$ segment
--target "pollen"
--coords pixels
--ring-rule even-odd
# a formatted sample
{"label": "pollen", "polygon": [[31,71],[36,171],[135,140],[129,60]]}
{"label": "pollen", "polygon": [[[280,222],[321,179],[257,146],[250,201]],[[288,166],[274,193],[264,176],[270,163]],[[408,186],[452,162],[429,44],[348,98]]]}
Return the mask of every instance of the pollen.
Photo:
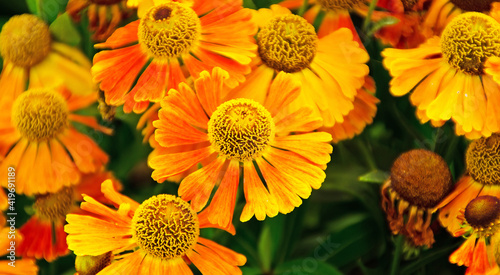
{"label": "pollen", "polygon": [[97,274],[106,267],[111,264],[112,259],[112,255],[111,251],[101,255],[95,256],[76,256],[75,263],[75,268],[78,275],[93,275]]}
{"label": "pollen", "polygon": [[459,8],[464,11],[469,11],[482,12],[489,11],[492,3],[498,1],[496,0],[450,0],[453,4]]}
{"label": "pollen", "polygon": [[55,193],[49,193],[36,196],[34,207],[38,216],[42,219],[48,221],[58,221],[62,219],[64,220],[66,216],[69,212],[73,204],[73,188],[69,187],[64,187],[59,191]]}
{"label": "pollen", "polygon": [[249,99],[233,99],[220,105],[213,114],[208,124],[208,136],[212,145],[221,156],[230,159],[235,159],[241,162],[250,161],[261,156],[269,147],[270,143],[274,137],[275,130],[275,126],[270,113],[261,104]]}
{"label": "pollen", "polygon": [[200,37],[201,33],[201,25],[200,20],[195,12],[190,8],[183,4],[175,2],[169,2],[151,8],[140,22],[138,33],[139,43],[143,49],[152,57],[162,60],[179,56],[188,52]]}
{"label": "pollen", "polygon": [[500,134],[494,134],[487,138],[483,137],[472,142],[467,149],[466,154],[466,164],[467,170],[473,179],[478,182],[485,185],[500,185]]}
{"label": "pollen", "polygon": [[[487,231],[497,223],[500,217],[500,200],[493,196],[480,196],[470,201],[465,210],[464,215],[467,222],[472,227],[481,231]],[[485,232],[487,236],[489,232]]]}
{"label": "pollen", "polygon": [[258,34],[258,52],[263,62],[268,66],[278,71],[284,71],[288,73],[298,72],[308,67],[314,58],[316,53],[318,40],[314,27],[303,18],[296,15],[285,15],[272,19]]}
{"label": "pollen", "polygon": [[44,21],[33,15],[27,14],[20,15],[11,17],[3,26],[0,36],[0,54],[5,59],[20,67],[30,67],[39,63],[48,55],[51,49],[51,38],[48,26]]}
{"label": "pollen", "polygon": [[196,244],[199,234],[199,226],[198,217],[187,202],[175,196],[166,194],[162,194],[152,197],[143,202],[138,208],[135,213],[132,222],[134,230],[134,236],[139,246],[151,255],[166,260],[182,256]]}
{"label": "pollen", "polygon": [[16,100],[13,105],[12,114],[12,121],[19,131],[21,135],[31,141],[43,141],[54,137],[69,125],[68,118],[68,107],[66,102],[62,95],[49,89],[31,89],[21,94]]}
{"label": "pollen", "polygon": [[441,47],[444,59],[453,67],[464,73],[472,75],[479,75],[483,74],[484,67],[484,63],[490,56],[500,56],[500,24],[491,17],[481,13],[473,12],[469,12],[457,16],[449,23],[443,32],[441,38]]}
{"label": "pollen", "polygon": [[347,10],[352,9],[360,5],[363,1],[361,0],[318,0],[318,2],[324,10],[331,11]]}
{"label": "pollen", "polygon": [[392,167],[390,176],[392,187],[398,195],[411,204],[424,208],[431,208],[436,206],[448,193],[452,185],[452,177],[446,162],[437,154],[427,150],[421,149],[416,149],[404,153],[397,158]]}

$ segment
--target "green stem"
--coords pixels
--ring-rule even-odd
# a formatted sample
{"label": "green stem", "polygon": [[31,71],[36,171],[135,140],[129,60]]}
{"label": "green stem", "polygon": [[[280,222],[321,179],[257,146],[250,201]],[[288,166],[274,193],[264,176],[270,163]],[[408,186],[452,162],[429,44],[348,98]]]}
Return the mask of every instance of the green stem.
{"label": "green stem", "polygon": [[370,25],[371,19],[372,14],[377,4],[378,0],[372,0],[370,3],[369,9],[363,24],[363,30],[366,34],[368,31],[368,29]]}
{"label": "green stem", "polygon": [[391,266],[391,270],[390,275],[395,275],[399,274],[398,272],[400,264],[400,260],[402,253],[404,241],[404,236],[402,235],[398,235],[398,236],[396,239],[394,257]]}
{"label": "green stem", "polygon": [[307,10],[308,4],[308,0],[303,0],[303,4],[302,5],[298,11],[298,13],[296,13],[300,16],[302,16],[305,12]]}
{"label": "green stem", "polygon": [[369,151],[364,141],[365,140],[358,139],[357,142],[358,147],[360,150],[368,166],[371,170],[377,170],[377,167],[372,155]]}

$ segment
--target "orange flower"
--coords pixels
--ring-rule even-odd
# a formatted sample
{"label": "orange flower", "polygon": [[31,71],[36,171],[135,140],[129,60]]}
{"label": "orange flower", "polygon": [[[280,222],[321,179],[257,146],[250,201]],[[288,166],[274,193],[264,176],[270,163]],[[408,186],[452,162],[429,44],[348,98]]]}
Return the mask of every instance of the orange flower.
{"label": "orange flower", "polygon": [[[0,257],[7,256],[7,260],[0,260],[0,274],[9,275],[34,275],[38,274],[38,268],[34,259],[25,258],[21,259],[15,256],[16,248],[23,243],[23,237],[17,229],[15,235],[11,235],[14,230],[11,230],[11,227],[15,228],[15,224],[11,225],[6,223],[6,219],[2,212],[0,214],[0,232],[1,236],[3,236],[0,240]],[[14,241],[14,249],[11,248],[11,242]],[[8,258],[11,257],[16,260],[13,262]],[[10,238],[10,236],[15,236],[15,238]],[[12,263],[15,266],[11,266]]]}
{"label": "orange flower", "polygon": [[[122,20],[122,19],[127,17],[131,14],[131,10],[126,7],[126,0],[69,0],[65,10],[69,13],[74,20],[79,21],[82,12],[87,8],[87,16],[89,20],[89,30],[93,32],[92,38],[93,40],[102,41],[106,39],[111,35]],[[108,19],[108,14],[112,15],[110,19]]]}
{"label": "orange flower", "polygon": [[445,161],[438,155],[430,151],[422,149],[416,149],[404,153],[397,158],[391,169],[391,176],[384,184],[381,190],[382,200],[382,208],[386,212],[388,221],[393,234],[403,234],[416,246],[424,246],[431,247],[434,242],[434,234],[430,227],[432,215],[437,205],[448,193],[452,186],[452,178],[448,167]]}
{"label": "orange flower", "polygon": [[440,35],[445,28],[456,16],[466,12],[477,12],[486,13],[492,15],[500,11],[500,3],[493,3],[497,0],[481,0],[477,1],[463,0],[433,0],[425,16],[425,19],[423,23],[424,34],[428,37],[432,37],[434,35]]}
{"label": "orange flower", "polygon": [[456,237],[461,236],[467,239],[459,248],[450,255],[449,260],[451,263],[455,263],[460,266],[464,265],[468,267],[465,274],[468,275],[489,275],[500,274],[500,269],[496,261],[496,250],[498,246],[498,238],[500,226],[500,201],[497,197],[491,196],[479,196],[468,203],[465,209],[462,208],[457,218],[462,223],[460,228],[451,233]]}
{"label": "orange flower", "polygon": [[4,112],[10,110],[13,101],[24,91],[29,82],[29,88],[50,87],[64,85],[73,93],[80,95],[96,92],[96,87],[93,82],[89,71],[91,66],[90,62],[79,50],[57,42],[52,41],[48,26],[45,22],[33,15],[25,14],[11,17],[8,22],[4,24],[0,36],[0,54],[3,59],[3,69],[0,75],[0,86],[2,90],[0,98],[0,107]]}
{"label": "orange flower", "polygon": [[67,254],[69,251],[66,242],[67,235],[64,231],[65,218],[68,213],[74,213],[79,209],[74,206],[75,202],[83,200],[82,194],[87,194],[103,200],[100,190],[100,185],[106,179],[113,178],[113,183],[115,187],[121,189],[121,184],[114,179],[110,172],[101,172],[96,174],[90,174],[84,175],[78,185],[70,187],[65,187],[55,193],[50,193],[42,195],[37,195],[33,207],[36,213],[18,230],[24,237],[24,242],[17,246],[16,253],[24,257],[32,257],[38,259],[43,258],[49,262]]}
{"label": "orange flower", "polygon": [[[100,170],[107,161],[108,157],[91,138],[79,132],[72,126],[70,122],[76,122],[110,134],[110,129],[100,126],[93,117],[87,117],[73,112],[88,106],[96,101],[97,94],[81,95],[73,94],[63,87],[47,88],[31,89],[18,96],[13,103],[12,112],[5,112],[0,114],[0,158],[4,158],[0,165],[0,176],[6,180],[9,167],[16,167],[16,193],[29,195],[41,193],[56,192],[63,187],[77,184],[81,173],[90,173]],[[7,181],[2,181],[2,186],[7,187]]]}
{"label": "orange flower", "polygon": [[390,92],[396,96],[401,96],[411,92],[410,99],[412,104],[417,107],[417,115],[423,124],[430,120],[434,126],[440,126],[446,121],[451,119],[456,125],[455,131],[459,135],[464,135],[469,138],[477,138],[481,136],[488,136],[495,132],[500,131],[500,115],[497,104],[500,100],[500,87],[484,67],[488,60],[500,54],[500,24],[489,16],[479,13],[466,13],[456,17],[446,28],[440,38],[433,37],[416,49],[387,49],[382,52],[384,59],[383,63],[393,77],[390,83]]}
{"label": "orange flower", "polygon": [[[208,219],[212,223],[227,227],[232,220],[240,176],[243,176],[246,204],[240,217],[241,221],[247,221],[254,215],[261,221],[267,216],[273,217],[279,212],[286,214],[302,203],[301,198],[308,198],[311,193],[311,188],[318,189],[325,178],[324,172],[332,151],[330,134],[322,132],[307,133],[322,125],[320,117],[314,116],[309,108],[304,107],[292,113],[283,111],[300,95],[300,86],[288,73],[280,72],[264,92],[268,96],[260,101],[243,98],[234,99],[234,93],[224,84],[229,75],[218,67],[210,73],[204,71],[194,83],[195,91],[185,84],[181,84],[178,90],[171,90],[170,94],[161,102],[162,107],[159,113],[159,120],[155,121],[155,138],[161,147],[155,149],[149,159],[149,164],[154,170],[152,178],[162,183],[166,178],[182,173],[201,162],[205,166],[187,177],[180,183],[179,194],[183,199],[190,201],[195,211],[201,210],[206,205],[215,185],[219,186],[207,210]],[[178,147],[182,151],[178,153],[171,153],[167,150]],[[257,171],[261,172],[264,184]],[[200,148],[193,151],[192,146]],[[288,135],[292,132],[298,133],[294,135]]]}
{"label": "orange flower", "polygon": [[449,232],[455,232],[459,230],[461,226],[461,221],[457,219],[460,209],[465,208],[468,203],[473,199],[479,196],[489,195],[497,197],[500,197],[500,138],[500,134],[494,134],[487,138],[481,138],[473,141],[469,146],[466,153],[466,174],[462,176],[456,184],[453,191],[435,208],[439,209],[439,220],[443,227],[447,228]]}
{"label": "orange flower", "polygon": [[367,124],[372,122],[378,100],[372,94],[375,89],[373,82],[368,76],[368,68],[364,63],[368,61],[369,55],[353,39],[352,32],[344,28],[322,37],[317,35],[313,26],[300,16],[294,15],[287,9],[274,4],[270,9],[261,9],[255,13],[254,20],[260,24],[260,30],[257,36],[259,57],[254,64],[254,68],[244,84],[236,88],[238,96],[258,100],[262,100],[272,81],[280,71],[290,73],[294,79],[302,84],[302,92],[299,99],[289,106],[291,112],[300,109],[304,104],[308,106],[319,116],[323,118],[324,126],[322,130],[330,132],[333,136],[333,142],[352,137],[361,132]]}
{"label": "orange flower", "polygon": [[[241,274],[239,267],[245,264],[246,260],[244,256],[207,239],[200,237],[200,228],[217,227],[209,223],[204,213],[196,214],[188,203],[179,198],[172,195],[162,194],[152,197],[140,204],[114,190],[110,181],[105,181],[102,185],[102,191],[105,197],[114,203],[116,209],[111,209],[89,196],[84,196],[84,201],[81,205],[81,209],[91,213],[87,215],[71,214],[67,215],[67,223],[65,230],[69,235],[67,239],[69,248],[78,256],[88,255],[97,256],[111,252],[116,260],[103,269],[99,274],[192,274],[187,264],[193,263],[203,274]],[[234,226],[230,228],[226,228],[234,233]]]}
{"label": "orange flower", "polygon": [[[429,0],[381,0],[377,2],[377,6],[381,10],[374,10],[371,16],[371,20],[377,24],[377,22],[388,19],[392,17],[399,21],[395,23],[381,27],[375,34],[375,37],[379,38],[384,43],[396,48],[414,48],[424,42],[426,38],[423,33],[423,24],[425,11],[424,6]],[[368,12],[368,5],[363,5],[356,9],[356,11],[363,16],[367,16]]]}
{"label": "orange flower", "polygon": [[[92,73],[95,81],[100,83],[100,88],[105,92],[106,102],[111,105],[124,105],[125,112],[142,112],[146,110],[150,102],[159,102],[168,90],[175,88],[189,76],[197,77],[204,70],[210,70],[216,66],[226,69],[232,77],[226,80],[233,87],[244,80],[244,75],[250,72],[249,64],[254,56],[256,47],[253,37],[256,31],[255,25],[250,21],[251,15],[250,10],[242,8],[241,1],[232,1],[216,7],[204,3],[209,1],[196,0],[193,4],[189,1],[166,1],[150,8],[142,18],[119,29],[104,43],[97,44],[95,48],[109,48],[113,50],[103,51],[95,55]],[[186,67],[182,70],[180,60]]]}

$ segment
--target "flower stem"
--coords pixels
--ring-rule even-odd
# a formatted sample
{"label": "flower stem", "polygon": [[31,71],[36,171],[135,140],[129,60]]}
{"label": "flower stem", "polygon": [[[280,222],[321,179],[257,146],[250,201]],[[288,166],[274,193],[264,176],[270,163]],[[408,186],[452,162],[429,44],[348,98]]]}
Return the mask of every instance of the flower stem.
{"label": "flower stem", "polygon": [[297,14],[300,16],[302,16],[305,12],[307,10],[308,4],[308,0],[303,0],[303,4],[302,5],[299,9]]}
{"label": "flower stem", "polygon": [[398,272],[399,268],[401,255],[402,253],[404,240],[404,236],[400,234],[400,235],[397,236],[395,246],[395,250],[393,260],[391,266],[391,270],[390,275],[395,275],[399,274]]}
{"label": "flower stem", "polygon": [[370,2],[369,9],[365,18],[363,25],[363,31],[366,33],[368,33],[368,27],[369,29],[372,14],[377,4],[378,0],[373,0]]}

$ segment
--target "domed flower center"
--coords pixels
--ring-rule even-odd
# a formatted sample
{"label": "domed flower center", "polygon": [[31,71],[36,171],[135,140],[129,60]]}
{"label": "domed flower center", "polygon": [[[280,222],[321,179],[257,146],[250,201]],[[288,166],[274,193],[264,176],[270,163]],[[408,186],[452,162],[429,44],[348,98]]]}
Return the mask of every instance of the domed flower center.
{"label": "domed flower center", "polygon": [[220,105],[211,117],[208,126],[208,134],[210,142],[223,157],[230,159],[236,159],[242,162],[251,160],[261,156],[268,147],[271,141],[274,136],[275,126],[270,113],[261,104],[249,99],[233,99]]}
{"label": "domed flower center", "polygon": [[430,151],[420,149],[416,149],[404,153],[396,159],[391,169],[391,186],[399,196],[413,205],[424,208],[431,208],[437,205],[448,193],[452,185],[452,177],[446,162],[438,155]]}
{"label": "domed flower center", "polygon": [[325,10],[332,11],[342,10],[351,9],[356,7],[363,1],[361,0],[318,0],[318,2]]}
{"label": "domed flower center", "polygon": [[99,272],[110,264],[112,260],[112,255],[111,251],[101,255],[95,256],[76,256],[75,264],[75,268],[78,274],[79,275],[95,275],[99,273]]}
{"label": "domed flower center", "polygon": [[296,15],[285,15],[272,19],[258,34],[258,51],[263,62],[268,66],[276,70],[291,73],[300,71],[308,67],[312,61],[316,53],[318,40],[314,27],[303,18]]}
{"label": "domed flower center", "polygon": [[493,196],[480,196],[470,201],[466,208],[464,213],[466,221],[474,228],[482,231],[491,227],[500,217],[500,200]]}
{"label": "domed flower center", "polygon": [[412,10],[412,9],[418,1],[419,0],[402,0],[402,1],[405,11],[409,11]]}
{"label": "domed flower center", "polygon": [[90,0],[90,2],[98,5],[113,5],[121,2],[124,0]]}
{"label": "domed flower center", "polygon": [[42,141],[52,138],[68,126],[68,107],[66,102],[62,95],[54,91],[47,89],[31,89],[21,94],[16,100],[13,105],[12,114],[12,120],[14,124],[20,132],[22,136],[31,141]]}
{"label": "domed flower center", "polygon": [[441,38],[441,47],[445,60],[453,67],[467,74],[478,75],[483,74],[484,64],[488,57],[500,55],[500,24],[492,18],[482,13],[471,12],[462,14],[454,18],[447,26],[443,32]]}
{"label": "domed flower center", "polygon": [[152,197],[143,202],[138,208],[135,213],[132,222],[134,230],[134,235],[139,246],[151,255],[163,259],[170,259],[183,256],[190,249],[196,244],[199,234],[199,226],[198,217],[187,202],[173,195],[161,194]]}
{"label": "domed flower center", "polygon": [[453,4],[464,11],[469,11],[482,12],[489,11],[493,2],[497,2],[494,0],[450,0]]}
{"label": "domed flower center", "polygon": [[466,166],[469,173],[474,180],[485,185],[500,185],[500,134],[494,134],[487,138],[481,138],[473,141],[469,146],[466,152]]}
{"label": "domed flower center", "polygon": [[39,63],[49,54],[51,47],[51,38],[48,26],[44,21],[33,15],[29,14],[20,15],[11,17],[3,26],[0,36],[0,53],[3,58],[21,67],[30,67]]}
{"label": "domed flower center", "polygon": [[59,191],[55,193],[49,193],[41,195],[37,195],[35,201],[34,208],[37,214],[41,219],[49,221],[57,221],[62,219],[64,220],[66,216],[69,212],[73,203],[73,188],[69,187],[64,187]]}
{"label": "domed flower center", "polygon": [[201,33],[201,25],[200,20],[195,12],[190,8],[182,4],[174,2],[169,2],[151,8],[140,22],[138,34],[139,42],[145,51],[149,53],[152,57],[162,59],[168,59],[188,52],[193,44],[197,41]]}

